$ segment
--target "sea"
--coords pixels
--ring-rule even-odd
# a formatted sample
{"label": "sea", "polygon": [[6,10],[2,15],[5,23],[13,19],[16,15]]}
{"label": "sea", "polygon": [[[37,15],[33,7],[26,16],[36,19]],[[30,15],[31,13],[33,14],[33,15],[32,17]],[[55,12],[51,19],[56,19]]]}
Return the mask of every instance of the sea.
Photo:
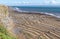
{"label": "sea", "polygon": [[60,18],[60,7],[47,7],[41,6],[43,7],[39,6],[12,6],[14,9],[15,10],[19,12],[39,12],[45,14],[54,16],[58,18]]}

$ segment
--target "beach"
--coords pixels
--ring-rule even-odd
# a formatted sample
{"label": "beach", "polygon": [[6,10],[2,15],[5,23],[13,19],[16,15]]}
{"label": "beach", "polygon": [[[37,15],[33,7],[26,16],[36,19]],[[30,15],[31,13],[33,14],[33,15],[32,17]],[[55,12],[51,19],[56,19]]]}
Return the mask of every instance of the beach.
{"label": "beach", "polygon": [[40,13],[34,12],[20,12],[16,11],[11,8],[7,9],[9,10],[9,17],[13,20],[14,24],[15,25],[13,29],[13,33],[16,35],[17,39],[60,39],[60,18],[55,17],[50,15]]}

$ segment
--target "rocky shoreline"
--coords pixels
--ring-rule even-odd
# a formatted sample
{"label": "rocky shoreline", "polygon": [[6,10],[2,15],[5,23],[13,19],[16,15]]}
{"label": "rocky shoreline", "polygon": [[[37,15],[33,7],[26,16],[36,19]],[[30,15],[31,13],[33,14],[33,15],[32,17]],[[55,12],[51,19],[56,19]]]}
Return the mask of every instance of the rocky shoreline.
{"label": "rocky shoreline", "polygon": [[[18,12],[9,7],[7,8],[7,12],[5,10],[3,7],[2,10],[4,10],[2,11],[3,16],[0,16],[1,18],[0,19],[4,19],[0,21],[4,24],[4,26],[7,26],[7,27],[5,27],[8,30],[9,33],[17,38],[17,39],[60,39],[60,18],[57,18],[50,15],[46,15],[46,14],[35,13],[35,12]],[[7,13],[6,15],[5,13]],[[1,9],[0,9],[1,10]],[[3,11],[4,11],[4,12]],[[1,14],[1,13],[0,14]],[[8,28],[7,27],[8,27]]]}
{"label": "rocky shoreline", "polygon": [[[28,13],[24,12],[18,12],[13,10],[9,8],[9,16],[11,16],[13,20],[14,24],[15,22],[15,27],[13,27],[17,29],[14,31],[17,32],[18,39],[41,39],[39,38],[44,39],[60,39],[60,19],[52,16],[51,15],[41,14],[38,13],[38,14],[35,13],[34,15],[34,12],[26,12]],[[20,32],[20,33],[19,34],[19,32]],[[15,34],[16,34],[17,33],[15,33]]]}

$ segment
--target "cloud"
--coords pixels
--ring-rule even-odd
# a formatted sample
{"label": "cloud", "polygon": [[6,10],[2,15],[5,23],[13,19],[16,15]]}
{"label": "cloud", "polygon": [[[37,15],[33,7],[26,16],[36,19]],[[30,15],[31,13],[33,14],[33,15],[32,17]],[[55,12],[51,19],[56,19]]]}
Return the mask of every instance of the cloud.
{"label": "cloud", "polygon": [[58,2],[55,0],[48,0],[44,1],[44,4],[56,5],[60,4],[60,2]]}
{"label": "cloud", "polygon": [[55,0],[50,1],[51,4],[55,4],[59,3]]}

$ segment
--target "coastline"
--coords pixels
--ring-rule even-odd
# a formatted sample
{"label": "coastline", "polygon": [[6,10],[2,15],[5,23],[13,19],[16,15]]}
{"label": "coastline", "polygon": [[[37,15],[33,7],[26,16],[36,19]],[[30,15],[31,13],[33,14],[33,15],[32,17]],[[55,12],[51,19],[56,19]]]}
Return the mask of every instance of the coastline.
{"label": "coastline", "polygon": [[[39,38],[40,39],[41,38],[41,39],[60,39],[60,18],[55,17],[53,14],[50,14],[48,15],[48,13],[45,14],[43,12],[23,12],[23,11],[21,12],[20,11],[19,12],[10,7],[5,6],[4,5],[0,6],[0,30],[2,31],[0,32],[1,36],[3,35],[3,37],[0,38],[4,38],[4,39],[7,38],[8,39],[9,38],[9,39],[13,39],[14,38],[15,39],[16,38],[16,39],[38,39]],[[5,35],[7,35],[4,30],[6,29],[6,30],[9,36],[6,37]],[[4,35],[3,33],[5,33]],[[3,27],[5,27],[3,28]],[[4,28],[6,28],[4,29]],[[2,33],[2,32],[4,32]],[[53,16],[52,15],[53,15]],[[1,27],[2,26],[2,27]],[[2,29],[1,29],[2,28]],[[11,36],[11,37],[10,37]]]}
{"label": "coastline", "polygon": [[52,16],[58,18],[60,18],[60,16],[50,13],[46,12],[42,12],[32,11],[25,11],[21,10],[18,8],[9,7],[14,11],[18,12],[22,12],[24,15],[24,13],[29,14],[43,14]]}
{"label": "coastline", "polygon": [[39,11],[39,13],[33,12],[20,12],[16,11],[11,8],[9,8],[9,17],[11,17],[12,18],[15,25],[13,29],[18,29],[16,30],[15,31],[15,35],[17,32],[18,39],[26,39],[24,38],[33,39],[41,38],[44,39],[52,39],[50,38],[55,39],[60,39],[60,30],[59,32],[60,28],[60,18],[55,17],[50,15],[40,13]]}

